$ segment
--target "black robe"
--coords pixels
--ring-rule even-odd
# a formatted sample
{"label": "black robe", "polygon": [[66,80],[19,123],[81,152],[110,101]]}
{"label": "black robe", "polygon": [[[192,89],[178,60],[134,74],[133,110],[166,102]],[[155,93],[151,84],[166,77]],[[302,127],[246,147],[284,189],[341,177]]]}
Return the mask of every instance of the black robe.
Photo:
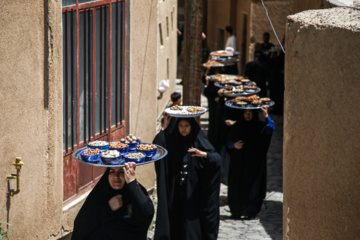
{"label": "black robe", "polygon": [[[74,230],[72,236],[72,240],[89,240],[93,239],[100,240],[146,240],[148,229],[154,214],[154,207],[152,202],[147,193],[146,189],[135,180],[128,184],[125,184],[122,190],[114,190],[110,185],[108,179],[109,167],[100,180],[87,198],[79,212],[74,222]],[[118,194],[122,194],[123,205],[118,211],[112,211],[108,202],[111,198]]]}
{"label": "black robe", "polygon": [[272,133],[272,129],[267,129],[265,122],[258,120],[258,111],[255,111],[252,121],[246,122],[242,114],[242,116],[233,127],[229,136],[229,140],[234,143],[240,140],[244,142],[242,149],[236,149],[234,148],[229,150],[231,156],[228,183],[228,204],[233,217],[237,218],[242,216],[250,218],[253,218],[260,212],[262,204],[266,194],[267,165],[266,167],[267,153],[271,138]]}
{"label": "black robe", "polygon": [[[219,200],[221,163],[221,159],[212,146],[199,126],[193,118],[187,118],[191,125],[191,133],[184,137],[179,133],[178,126],[179,119],[173,117],[170,124],[166,130],[160,132],[155,138],[153,142],[164,147],[168,150],[168,154],[166,158],[156,162],[158,205],[155,232],[155,240],[188,240],[217,239],[219,224]],[[193,157],[187,151],[189,147],[194,147],[200,150],[208,153],[207,158]]]}
{"label": "black robe", "polygon": [[271,62],[270,80],[269,82],[270,94],[270,98],[276,103],[273,109],[272,113],[281,114],[283,114],[284,94],[284,59],[285,57],[283,52],[280,52],[280,54],[274,57]]}
{"label": "black robe", "polygon": [[[224,135],[222,131],[223,126],[222,119],[222,112],[224,107],[224,103],[220,101],[218,102],[215,101],[215,98],[219,97],[218,92],[219,88],[215,86],[213,81],[209,81],[208,85],[204,87],[203,95],[208,98],[208,102],[209,122],[207,135],[209,140],[217,152],[220,152],[221,147],[223,143],[223,137]],[[223,74],[238,74],[237,65],[235,64],[226,67],[216,68],[211,68],[208,75]],[[205,83],[206,75],[202,75],[202,82]]]}
{"label": "black robe", "polygon": [[226,125],[225,121],[228,120],[233,120],[235,121],[239,119],[239,117],[242,113],[242,111],[238,109],[230,108],[225,106],[225,101],[232,99],[230,98],[220,97],[219,103],[218,104],[220,109],[221,109],[220,113],[221,117],[221,133],[219,137],[219,138],[221,145],[219,150],[218,151],[220,154],[222,159],[221,174],[221,183],[228,185],[228,176],[230,164],[230,155],[229,155],[226,147],[229,134],[232,128],[232,126],[230,126]]}

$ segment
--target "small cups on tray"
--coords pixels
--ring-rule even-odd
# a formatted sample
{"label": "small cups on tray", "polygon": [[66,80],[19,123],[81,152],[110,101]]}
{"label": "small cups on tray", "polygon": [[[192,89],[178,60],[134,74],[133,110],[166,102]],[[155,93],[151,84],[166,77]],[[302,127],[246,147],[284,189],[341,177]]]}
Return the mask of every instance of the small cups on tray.
{"label": "small cups on tray", "polygon": [[157,147],[155,145],[151,144],[141,144],[137,146],[137,151],[141,152],[146,155],[146,158],[150,159],[156,155],[157,151]]}
{"label": "small cups on tray", "polygon": [[144,153],[138,152],[134,151],[136,152],[130,152],[125,155],[124,156],[125,162],[129,162],[142,163],[145,161],[146,155]]}
{"label": "small cups on tray", "polygon": [[[142,143],[134,139],[134,142],[132,142],[134,145],[132,149],[130,147],[130,143],[114,142],[108,143],[104,141],[93,141],[88,144],[88,148],[84,150],[79,153],[80,158],[85,162],[92,164],[96,163],[106,165],[122,165],[126,162],[142,163],[153,158],[157,153],[157,146],[153,144],[146,143]],[[94,147],[95,145],[100,146],[106,146],[108,145],[108,150],[104,150],[105,147],[101,148],[103,149],[102,151],[99,147],[94,149],[89,146]],[[89,144],[94,142],[96,144]]]}
{"label": "small cups on tray", "polygon": [[104,164],[109,165],[116,165],[121,164],[122,160],[122,157],[119,151],[115,150],[110,150],[106,152],[103,152],[101,155],[101,160]]}
{"label": "small cups on tray", "polygon": [[129,145],[125,143],[117,142],[111,142],[110,145],[109,149],[111,150],[115,150],[119,151],[121,155],[122,155],[126,154],[129,150]]}
{"label": "small cups on tray", "polygon": [[99,161],[100,160],[101,150],[97,148],[98,149],[87,149],[80,152],[81,159],[86,162],[93,163],[95,163]]}
{"label": "small cups on tray", "polygon": [[96,149],[96,148],[101,150],[102,151],[107,151],[109,149],[110,143],[106,141],[98,140],[94,141],[92,141],[87,144],[88,148],[92,149]]}

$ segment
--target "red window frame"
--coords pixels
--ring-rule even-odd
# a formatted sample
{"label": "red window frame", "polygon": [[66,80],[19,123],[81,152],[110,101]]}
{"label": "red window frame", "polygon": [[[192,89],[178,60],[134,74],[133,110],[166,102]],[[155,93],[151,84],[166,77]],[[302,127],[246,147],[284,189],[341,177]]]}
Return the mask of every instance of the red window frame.
{"label": "red window frame", "polygon": [[[63,200],[65,204],[93,187],[104,171],[104,168],[82,164],[72,158],[72,153],[76,150],[86,145],[88,141],[98,140],[115,141],[126,135],[126,123],[127,89],[125,68],[126,58],[126,9],[126,0],[101,0],[80,4],[76,1],[76,5],[66,6],[61,9],[65,20],[63,32],[65,57],[64,75],[64,107],[65,115],[63,120],[65,125],[64,134],[64,143],[65,147],[63,153]],[[90,19],[90,14],[83,14],[84,18],[85,29],[87,27],[85,18],[88,17],[88,23],[92,22],[92,35],[90,35],[90,30],[88,30],[88,39],[92,37],[91,51],[84,50],[84,57],[83,61],[93,68],[86,68],[86,64],[84,64],[84,90],[89,89],[87,93],[88,97],[88,103],[85,95],[84,99],[85,103],[83,119],[84,123],[83,125],[84,141],[80,141],[80,66],[80,44],[86,45],[86,38],[82,44],[79,37],[80,21],[80,13],[92,10],[92,19]],[[103,49],[102,44],[104,44],[104,53],[100,52],[100,58],[104,55],[103,60],[100,60],[100,65],[105,64],[100,69],[100,110],[100,131],[96,134],[96,81],[97,76],[96,57],[96,10],[102,7],[104,11],[100,11],[104,16],[105,22],[102,22],[103,16],[100,17],[100,30],[104,23],[105,28],[103,36],[100,36],[100,51]],[[115,2],[116,6],[116,20],[115,22],[116,26],[112,26],[112,7]],[[68,19],[67,14],[71,14],[70,19],[71,19],[70,42],[68,40]],[[115,80],[115,103],[112,98],[112,80]],[[115,66],[121,66],[115,68],[115,76],[112,76],[112,61],[115,61]],[[116,57],[112,56],[112,44],[115,43],[115,49]],[[112,125],[112,114],[115,114],[115,125]],[[103,114],[107,116],[107,126],[103,120]],[[112,100],[115,104],[115,113],[112,112]],[[122,17],[121,25],[118,27],[119,17]],[[112,39],[114,28],[116,32],[115,39]],[[76,30],[76,42],[72,42],[75,38],[73,35]],[[119,49],[118,44],[120,39],[120,44],[125,44]],[[107,107],[103,107],[103,102],[107,102]],[[71,122],[70,131],[69,130],[69,118]],[[71,62],[69,67],[68,59],[75,62]],[[103,85],[107,88],[105,90],[101,89]],[[124,101],[119,104],[119,98]],[[69,49],[72,56],[68,56]],[[92,92],[90,91],[90,83],[92,86]],[[119,9],[122,15],[119,16]],[[73,56],[76,51],[76,58]],[[76,44],[76,50],[73,49]],[[90,56],[92,54],[92,63]],[[76,63],[76,69],[73,68]],[[69,105],[69,96],[71,100]],[[71,137],[69,141],[69,133]],[[121,52],[118,58],[119,51]],[[121,42],[122,38],[124,43]]]}

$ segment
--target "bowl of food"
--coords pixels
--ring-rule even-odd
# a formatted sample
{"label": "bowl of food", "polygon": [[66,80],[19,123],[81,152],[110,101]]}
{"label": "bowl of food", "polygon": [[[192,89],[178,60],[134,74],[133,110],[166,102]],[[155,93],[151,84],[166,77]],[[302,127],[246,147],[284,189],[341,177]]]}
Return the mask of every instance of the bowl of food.
{"label": "bowl of food", "polygon": [[87,144],[89,148],[94,149],[98,148],[99,149],[102,151],[107,151],[110,145],[110,143],[106,141],[98,140],[94,141],[92,141]]}
{"label": "bowl of food", "polygon": [[151,158],[155,156],[157,152],[157,148],[156,145],[150,144],[141,144],[137,146],[137,151],[141,152],[145,154],[146,158]]}
{"label": "bowl of food", "polygon": [[125,143],[117,142],[111,142],[110,145],[109,150],[115,150],[119,151],[121,155],[122,155],[126,154],[129,150],[129,145]]}
{"label": "bowl of food", "polygon": [[265,97],[264,98],[260,98],[261,101],[266,104],[272,101],[270,100],[272,99]]}
{"label": "bowl of food", "polygon": [[121,155],[119,151],[115,150],[109,150],[105,152],[102,152],[101,155],[101,161],[106,165],[117,165],[121,164]]}
{"label": "bowl of food", "polygon": [[145,161],[146,155],[144,153],[135,151],[135,152],[125,154],[124,156],[125,162],[129,162],[142,163]]}
{"label": "bowl of food", "polygon": [[99,161],[100,160],[101,150],[97,148],[95,149],[87,149],[80,152],[81,159],[86,162],[93,163],[95,163]]}
{"label": "bowl of food", "polygon": [[137,144],[138,146],[141,142],[141,141],[140,137],[137,137],[131,134],[130,134],[124,138],[123,138],[119,141],[122,143],[128,144],[130,152],[131,151],[132,151],[136,150]]}

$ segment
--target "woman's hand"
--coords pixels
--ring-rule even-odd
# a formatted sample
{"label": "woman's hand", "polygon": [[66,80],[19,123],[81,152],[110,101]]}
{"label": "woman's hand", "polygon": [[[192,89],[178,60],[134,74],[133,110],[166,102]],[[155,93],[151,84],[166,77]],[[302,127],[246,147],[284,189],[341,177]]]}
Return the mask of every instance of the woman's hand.
{"label": "woman's hand", "polygon": [[221,88],[220,90],[217,91],[219,92],[217,92],[220,97],[224,96],[223,91]]}
{"label": "woman's hand", "polygon": [[110,207],[112,211],[115,211],[121,208],[123,204],[122,197],[123,196],[119,194],[115,196],[110,199],[109,202],[108,201]]}
{"label": "woman's hand", "polygon": [[269,106],[267,105],[265,105],[261,107],[261,111],[262,111],[264,117],[267,118],[268,116],[268,110]]}
{"label": "woman's hand", "polygon": [[209,75],[208,74],[210,71],[211,65],[208,65],[206,69],[206,71],[205,75]]}
{"label": "woman's hand", "polygon": [[136,163],[132,162],[128,162],[124,164],[125,166],[123,167],[124,173],[124,177],[126,182],[129,183],[135,180],[135,173]]}
{"label": "woman's hand", "polygon": [[206,85],[209,85],[209,81],[210,77],[208,76],[206,76],[205,79]]}
{"label": "woman's hand", "polygon": [[188,151],[189,152],[195,153],[190,156],[194,157],[203,157],[207,158],[207,152],[201,151],[195,148],[189,148]]}
{"label": "woman's hand", "polygon": [[234,142],[234,147],[239,150],[242,149],[243,145],[244,144],[242,140],[237,141],[235,144]]}
{"label": "woman's hand", "polygon": [[167,115],[167,114],[164,110],[163,115],[163,117],[164,121],[162,129],[165,130],[168,126],[170,122],[171,118],[171,116]]}
{"label": "woman's hand", "polygon": [[228,126],[233,126],[236,122],[236,121],[228,119],[229,120],[225,120],[225,124]]}

